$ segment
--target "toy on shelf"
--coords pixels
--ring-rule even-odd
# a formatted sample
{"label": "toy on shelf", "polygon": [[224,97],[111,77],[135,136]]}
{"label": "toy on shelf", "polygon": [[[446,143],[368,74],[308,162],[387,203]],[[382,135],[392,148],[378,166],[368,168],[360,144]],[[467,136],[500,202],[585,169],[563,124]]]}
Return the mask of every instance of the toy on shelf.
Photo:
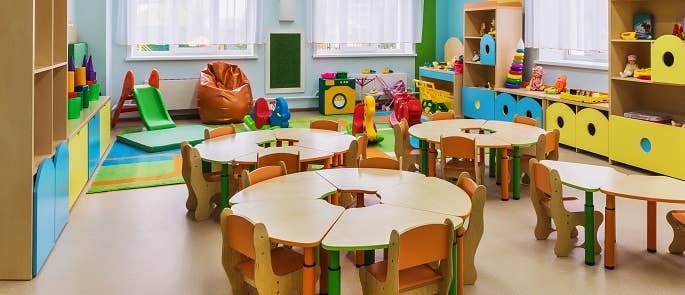
{"label": "toy on shelf", "polygon": [[453,109],[454,102],[453,101],[453,96],[448,92],[436,89],[434,83],[415,79],[414,80],[416,88],[418,88],[420,93],[421,103],[424,113],[430,114],[434,113],[438,111],[446,112]]}
{"label": "toy on shelf", "polygon": [[672,120],[671,116],[667,114],[650,112],[625,112],[624,117],[638,120],[647,121],[655,123],[666,124],[671,124]]}
{"label": "toy on shelf", "polygon": [[355,135],[362,133],[366,133],[369,143],[377,143],[383,141],[385,138],[377,133],[377,129],[373,120],[373,116],[375,115],[376,107],[375,98],[369,95],[364,97],[362,104],[358,104],[355,108],[353,118],[352,134]]}
{"label": "toy on shelf", "polygon": [[289,122],[291,115],[287,101],[282,97],[277,97],[273,102],[274,108],[269,119],[269,123],[271,126],[275,126],[283,128],[289,128]]}
{"label": "toy on shelf", "polygon": [[[128,71],[125,76],[122,87],[122,90],[111,120],[111,128],[114,128],[118,122],[121,113],[133,112],[138,111],[138,106],[132,102],[134,101],[133,90],[135,86],[135,79],[134,75],[132,71]],[[155,69],[153,69],[148,77],[147,84],[155,88],[159,88],[159,72]]]}
{"label": "toy on shelf", "polygon": [[567,82],[567,76],[564,74],[560,74],[557,78],[556,82],[555,82],[554,86],[548,87],[543,91],[547,94],[559,94],[563,92],[567,92],[569,90],[566,88]]}
{"label": "toy on shelf", "polygon": [[639,68],[634,70],[634,77],[639,79],[642,80],[651,80],[651,68]]}
{"label": "toy on shelf", "polygon": [[624,78],[628,77],[632,77],[634,76],[634,72],[638,69],[637,60],[637,56],[633,54],[627,56],[627,63],[624,70],[618,74]]}
{"label": "toy on shelf", "polygon": [[480,29],[480,33],[479,36],[482,36],[486,34],[486,24],[487,23],[483,22],[482,21]]}
{"label": "toy on shelf", "polygon": [[577,101],[587,103],[603,103],[609,101],[609,97],[607,93],[598,92],[590,90],[578,89],[570,89],[566,92],[562,92],[560,95],[560,98],[573,101]]}
{"label": "toy on shelf", "polygon": [[491,25],[488,34],[492,36],[493,38],[496,37],[496,19],[493,17],[491,21]]}
{"label": "toy on shelf", "polygon": [[475,62],[479,62],[481,58],[480,59],[480,55],[479,52],[474,50],[473,53],[472,61]]}
{"label": "toy on shelf", "polygon": [[463,54],[458,57],[459,58],[455,57],[455,58],[453,61],[453,66],[455,73],[463,73],[464,62],[464,58]]}
{"label": "toy on shelf", "polygon": [[517,49],[510,67],[505,84],[505,87],[511,89],[518,89],[521,87],[523,72],[524,65],[525,51],[523,40],[520,39],[518,43]]}
{"label": "toy on shelf", "polygon": [[638,14],[634,16],[633,22],[635,35],[635,39],[644,40],[651,40],[653,37],[653,19],[651,14]]}
{"label": "toy on shelf", "polygon": [[624,32],[619,36],[624,40],[635,40],[637,39],[636,32]]}
{"label": "toy on shelf", "polygon": [[321,78],[324,79],[335,79],[336,72],[325,72],[321,74]]}
{"label": "toy on shelf", "polygon": [[546,88],[543,82],[544,73],[544,69],[540,66],[535,66],[532,71],[533,73],[533,77],[530,82],[527,88],[527,90],[534,91],[542,91]]}
{"label": "toy on shelf", "polygon": [[388,74],[393,73],[395,72],[391,69],[387,67],[386,67],[382,69],[381,73],[384,74]]}
{"label": "toy on shelf", "polygon": [[377,72],[374,70],[369,68],[366,68],[362,69],[361,73],[364,74],[374,74]]}
{"label": "toy on shelf", "polygon": [[684,39],[683,24],[683,22],[677,20],[672,31],[672,35],[673,35],[681,39],[681,40]]}

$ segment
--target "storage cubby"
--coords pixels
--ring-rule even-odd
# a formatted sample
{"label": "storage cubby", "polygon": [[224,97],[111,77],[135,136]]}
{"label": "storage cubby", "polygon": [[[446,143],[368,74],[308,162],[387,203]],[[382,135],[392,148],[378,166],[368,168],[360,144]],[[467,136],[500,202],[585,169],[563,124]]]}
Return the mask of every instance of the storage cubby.
{"label": "storage cubby", "polygon": [[54,0],[53,13],[53,39],[52,43],[53,59],[53,64],[56,65],[67,62],[67,50],[66,46],[67,42],[67,0]]}
{"label": "storage cubby", "polygon": [[53,102],[52,101],[53,112],[52,116],[53,120],[53,148],[56,148],[58,143],[67,139],[67,66],[65,65],[53,69],[52,74],[53,84],[52,82],[53,92],[52,96]]}
{"label": "storage cubby", "polygon": [[591,108],[580,108],[579,106],[576,116],[576,148],[605,156],[609,156],[609,120],[606,112],[604,112]]}
{"label": "storage cubby", "polygon": [[496,17],[496,9],[491,7],[477,7],[473,8],[466,8],[464,18],[464,37],[482,37],[481,30],[481,26],[484,22],[486,28],[485,33],[489,31],[491,24],[492,19]]}
{"label": "storage cubby", "polygon": [[34,68],[39,71],[52,66],[53,57],[52,56],[53,46],[52,42],[53,38],[53,8],[52,0],[34,0],[35,21],[34,26],[34,41],[35,45]]}
{"label": "storage cubby", "polygon": [[52,84],[53,80],[52,75],[52,71],[48,70],[35,74],[34,81],[34,129],[33,133],[34,139],[34,163],[36,167],[43,158],[51,156],[53,152],[52,132],[53,120],[53,114],[52,99],[53,91]]}
{"label": "storage cubby", "polygon": [[546,123],[545,121],[546,130],[551,131],[556,129],[560,130],[560,143],[568,146],[575,147],[576,145],[576,117],[575,110],[573,107],[563,103],[557,102],[549,105],[546,110]]}

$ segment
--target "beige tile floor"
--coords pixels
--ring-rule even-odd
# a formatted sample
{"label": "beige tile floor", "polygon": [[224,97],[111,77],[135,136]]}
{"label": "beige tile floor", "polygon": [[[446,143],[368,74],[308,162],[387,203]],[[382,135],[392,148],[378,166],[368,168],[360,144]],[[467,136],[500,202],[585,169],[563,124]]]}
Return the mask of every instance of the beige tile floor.
{"label": "beige tile floor", "polygon": [[[67,226],[40,274],[31,282],[0,282],[0,294],[231,294],[221,266],[220,253],[221,238],[217,222],[213,220],[197,223],[186,217],[185,202],[186,190],[184,185],[160,187],[82,196],[73,209]],[[598,256],[598,265],[591,267],[583,265],[583,249],[575,249],[569,258],[556,258],[553,252],[555,234],[545,241],[536,241],[533,235],[534,213],[525,189],[521,200],[505,202],[499,201],[499,189],[491,179],[487,179],[488,199],[485,208],[485,234],[478,250],[476,262],[480,277],[474,286],[466,286],[465,294],[685,294],[685,257],[666,253],[673,234],[665,219],[666,212],[678,206],[660,204],[658,208],[658,253],[652,254],[646,252],[646,205],[638,201],[617,199],[617,268],[612,271],[603,269],[602,257]],[[343,258],[343,294],[361,294],[356,270],[352,263]],[[607,164],[604,160],[565,150],[561,154],[561,160],[598,164]],[[597,193],[596,208],[603,210],[604,196]],[[604,227],[600,228],[600,243],[603,243]],[[582,193],[567,188],[567,192],[582,196]]]}

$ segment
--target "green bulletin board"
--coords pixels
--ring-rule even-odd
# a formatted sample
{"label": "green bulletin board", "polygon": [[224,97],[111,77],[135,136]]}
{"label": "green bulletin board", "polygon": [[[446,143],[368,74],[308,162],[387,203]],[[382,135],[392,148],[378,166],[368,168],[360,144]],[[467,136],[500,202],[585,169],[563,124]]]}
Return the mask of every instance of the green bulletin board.
{"label": "green bulletin board", "polygon": [[304,91],[303,78],[303,65],[302,50],[303,45],[301,33],[271,33],[267,48],[268,64],[267,73],[267,93],[291,93]]}

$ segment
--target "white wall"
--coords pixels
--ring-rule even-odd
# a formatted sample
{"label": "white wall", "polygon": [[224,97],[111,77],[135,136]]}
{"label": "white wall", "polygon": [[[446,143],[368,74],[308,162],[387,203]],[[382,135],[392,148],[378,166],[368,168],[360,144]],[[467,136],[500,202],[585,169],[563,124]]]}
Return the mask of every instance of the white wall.
{"label": "white wall", "polygon": [[[364,68],[372,68],[378,70],[388,66],[397,72],[406,72],[411,80],[414,76],[414,57],[352,58],[341,58],[313,59],[311,46],[305,45],[305,93],[286,94],[282,96],[289,98],[290,108],[303,108],[316,107],[319,103],[313,98],[318,89],[318,78],[321,73],[327,71],[346,71],[350,73],[358,73]],[[109,54],[111,58],[111,64],[108,70],[111,81],[107,91],[114,99],[118,98],[124,74],[129,70],[133,70],[137,81],[144,81],[152,68],[158,68],[162,79],[178,79],[199,77],[199,73],[209,61],[126,61],[127,53],[127,47],[111,39],[112,45]],[[305,6],[306,0],[297,0],[297,15],[294,23],[279,23],[278,19],[279,11],[279,1],[271,0],[264,0],[264,33],[284,31],[297,31],[306,34],[306,11]],[[265,48],[262,44],[256,47],[257,60],[240,60],[228,61],[239,65],[247,75],[251,82],[254,97],[264,96],[266,71],[265,60]],[[118,14],[118,5],[120,0],[112,0],[112,9],[108,15],[112,21],[113,31],[112,35],[116,35]],[[279,95],[269,94],[269,97],[274,97]]]}

